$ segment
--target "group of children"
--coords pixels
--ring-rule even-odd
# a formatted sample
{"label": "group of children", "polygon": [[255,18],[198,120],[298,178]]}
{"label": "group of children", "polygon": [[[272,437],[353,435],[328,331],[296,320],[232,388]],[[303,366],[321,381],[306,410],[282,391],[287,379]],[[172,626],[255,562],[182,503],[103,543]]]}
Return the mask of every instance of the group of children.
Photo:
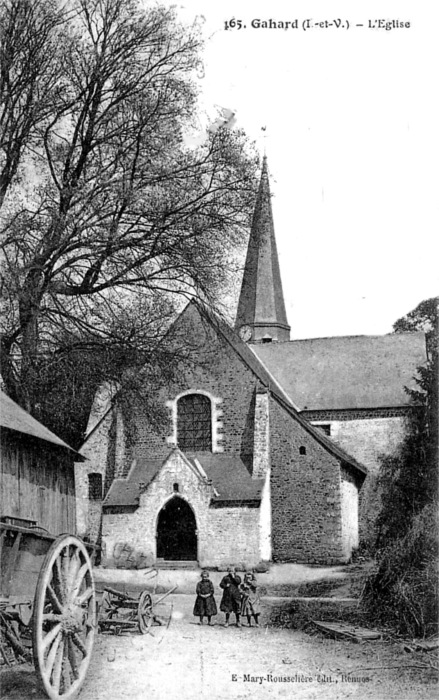
{"label": "group of children", "polygon": [[[259,627],[260,603],[260,596],[255,575],[251,571],[244,573],[244,580],[237,574],[234,567],[229,567],[227,575],[223,577],[219,585],[223,592],[219,610],[225,613],[225,627],[228,627],[231,613],[235,615],[237,627],[241,627],[241,616],[246,616],[248,624],[251,628],[253,619],[256,627]],[[199,624],[203,624],[204,617],[207,617],[208,624],[212,625],[212,617],[217,615],[217,608],[214,596],[214,587],[207,571],[203,571],[201,575],[201,581],[197,584],[196,591],[197,596],[194,607],[193,614],[201,619]]]}

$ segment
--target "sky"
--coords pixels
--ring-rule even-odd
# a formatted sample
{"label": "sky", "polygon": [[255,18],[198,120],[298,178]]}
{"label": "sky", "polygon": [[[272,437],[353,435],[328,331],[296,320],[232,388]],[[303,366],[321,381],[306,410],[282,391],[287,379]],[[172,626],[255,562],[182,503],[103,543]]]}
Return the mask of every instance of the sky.
{"label": "sky", "polygon": [[[175,6],[182,21],[190,24],[198,15],[206,41],[199,81],[201,96],[200,109],[214,118],[219,107],[235,111],[236,127],[242,127],[267,155],[273,198],[273,213],[287,313],[293,338],[391,333],[393,323],[423,300],[439,294],[439,139],[439,102],[437,86],[439,8],[435,2],[339,1],[311,2],[226,0],[213,4],[196,0],[180,0]],[[252,27],[252,20],[297,23],[297,29]],[[409,22],[411,27],[382,28],[377,20]],[[231,19],[241,20],[242,28],[224,28]]]}

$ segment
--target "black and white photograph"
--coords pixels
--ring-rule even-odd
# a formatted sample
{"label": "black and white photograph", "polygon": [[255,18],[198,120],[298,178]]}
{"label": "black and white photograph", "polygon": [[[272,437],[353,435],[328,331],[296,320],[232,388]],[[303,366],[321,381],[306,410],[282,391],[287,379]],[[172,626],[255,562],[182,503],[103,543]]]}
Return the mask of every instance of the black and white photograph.
{"label": "black and white photograph", "polygon": [[191,0],[0,0],[0,428],[0,699],[5,700],[245,700],[434,700],[439,679],[438,367],[439,287],[439,105],[437,86],[439,8],[428,2],[228,0],[213,4]]}

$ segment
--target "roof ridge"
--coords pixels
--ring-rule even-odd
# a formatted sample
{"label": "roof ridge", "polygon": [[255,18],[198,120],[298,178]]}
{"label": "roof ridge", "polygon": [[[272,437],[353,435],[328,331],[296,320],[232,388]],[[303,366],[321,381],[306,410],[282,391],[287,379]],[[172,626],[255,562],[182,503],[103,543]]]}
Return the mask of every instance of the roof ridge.
{"label": "roof ridge", "polygon": [[[269,347],[279,347],[300,342],[311,342],[319,340],[335,340],[361,338],[386,338],[391,337],[393,338],[410,335],[426,335],[425,331],[419,330],[413,330],[415,331],[392,332],[381,334],[367,334],[345,335],[323,336],[319,336],[308,338],[296,338],[285,341],[271,343]],[[250,341],[248,345],[260,346],[260,343],[255,343]]]}

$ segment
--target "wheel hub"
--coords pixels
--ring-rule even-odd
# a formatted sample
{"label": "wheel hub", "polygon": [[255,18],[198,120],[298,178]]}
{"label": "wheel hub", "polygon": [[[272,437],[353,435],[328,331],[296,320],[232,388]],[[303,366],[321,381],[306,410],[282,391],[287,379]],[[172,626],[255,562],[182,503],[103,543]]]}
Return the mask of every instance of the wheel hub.
{"label": "wheel hub", "polygon": [[64,632],[67,633],[72,634],[80,632],[83,628],[84,618],[84,610],[79,606],[71,604],[64,610],[62,618],[62,627]]}

